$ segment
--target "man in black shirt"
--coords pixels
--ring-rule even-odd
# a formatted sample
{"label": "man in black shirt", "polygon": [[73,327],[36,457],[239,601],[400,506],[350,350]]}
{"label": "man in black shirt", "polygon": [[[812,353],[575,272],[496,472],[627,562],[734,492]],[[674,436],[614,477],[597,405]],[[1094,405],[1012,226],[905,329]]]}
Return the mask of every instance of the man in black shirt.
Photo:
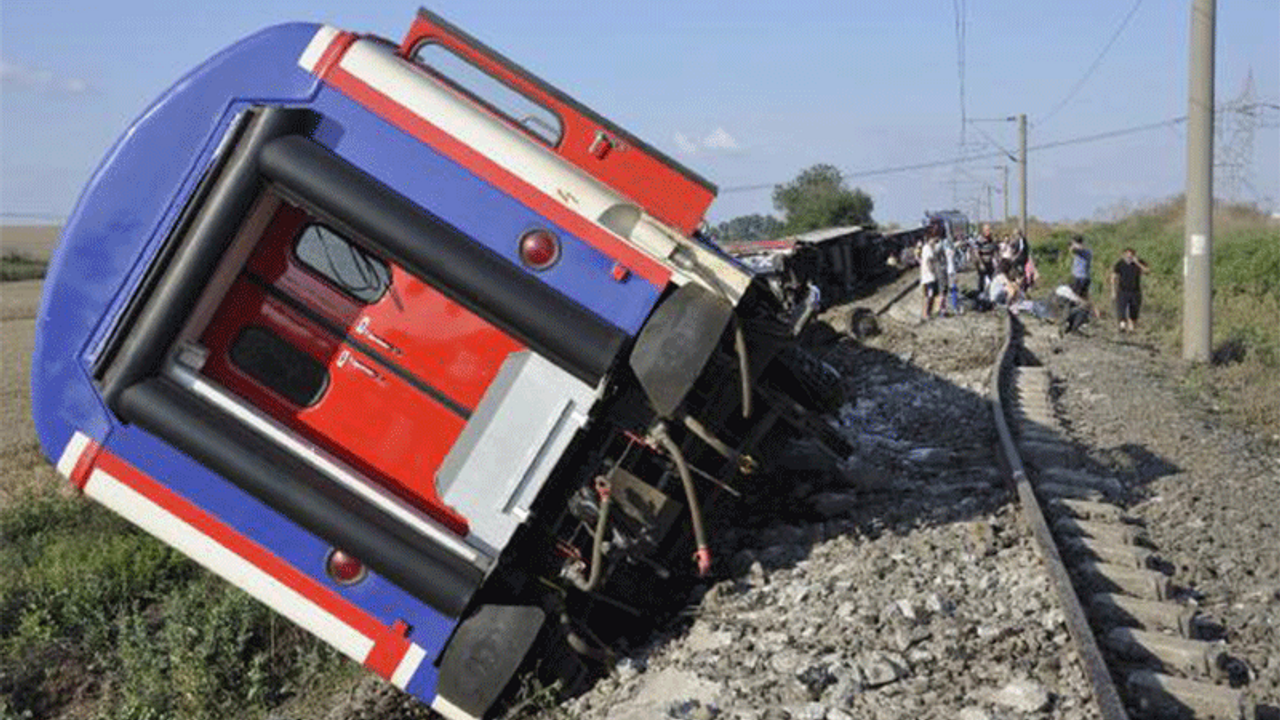
{"label": "man in black shirt", "polygon": [[1141,303],[1141,275],[1149,271],[1148,266],[1136,256],[1136,252],[1131,248],[1126,248],[1120,260],[1115,264],[1111,277],[1111,291],[1121,332],[1136,330]]}
{"label": "man in black shirt", "polygon": [[985,293],[995,271],[995,259],[998,249],[998,245],[992,234],[991,224],[983,224],[981,232],[974,245],[974,262],[978,278],[978,293]]}

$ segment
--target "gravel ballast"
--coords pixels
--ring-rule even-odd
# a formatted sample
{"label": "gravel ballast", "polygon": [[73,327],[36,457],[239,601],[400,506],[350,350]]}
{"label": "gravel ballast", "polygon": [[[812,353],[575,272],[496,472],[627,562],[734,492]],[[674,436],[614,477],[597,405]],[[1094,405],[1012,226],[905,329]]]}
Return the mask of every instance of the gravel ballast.
{"label": "gravel ballast", "polygon": [[[825,358],[845,374],[853,401],[840,411],[839,426],[858,450],[854,463],[864,482],[845,491],[798,482],[792,500],[809,505],[812,516],[739,531],[729,542],[741,549],[730,559],[727,576],[693,599],[686,620],[628,657],[590,692],[542,715],[588,719],[737,718],[756,720],[874,718],[1093,718],[1097,715],[1050,583],[996,466],[994,427],[986,400],[987,382],[1001,339],[1000,321],[992,314],[916,321],[912,293],[879,320],[883,332],[860,343],[845,338]],[[843,308],[827,315],[838,329]]]}
{"label": "gravel ballast", "polygon": [[1195,392],[1183,381],[1191,367],[1157,352],[1140,335],[1120,335],[1108,326],[1088,325],[1084,334],[1059,338],[1054,328],[1028,319],[1025,348],[1051,375],[1055,411],[1077,449],[1081,469],[1116,479],[1124,486],[1129,513],[1142,521],[1173,584],[1176,599],[1200,612],[1200,633],[1207,639],[1223,639],[1230,657],[1242,664],[1233,668],[1259,706],[1259,718],[1280,717],[1280,525],[1275,516],[1280,504],[1280,428],[1239,427],[1214,401]]}

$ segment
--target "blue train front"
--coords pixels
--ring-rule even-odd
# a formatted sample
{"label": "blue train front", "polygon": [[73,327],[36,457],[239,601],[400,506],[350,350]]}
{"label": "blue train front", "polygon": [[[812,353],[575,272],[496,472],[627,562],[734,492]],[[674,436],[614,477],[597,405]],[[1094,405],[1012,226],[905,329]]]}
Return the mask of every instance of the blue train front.
{"label": "blue train front", "polygon": [[60,472],[89,496],[187,554],[451,719],[483,717],[535,645],[560,675],[582,679],[599,670],[590,640],[620,634],[659,583],[707,572],[712,560],[699,505],[763,462],[777,436],[811,431],[814,379],[787,364],[787,384],[770,383],[791,342],[771,299],[744,269],[689,234],[715,191],[707,182],[424,10],[402,45],[307,23],[276,26],[239,42],[184,77],[128,129],[89,182],[52,261],[38,324],[32,392],[40,441]]}

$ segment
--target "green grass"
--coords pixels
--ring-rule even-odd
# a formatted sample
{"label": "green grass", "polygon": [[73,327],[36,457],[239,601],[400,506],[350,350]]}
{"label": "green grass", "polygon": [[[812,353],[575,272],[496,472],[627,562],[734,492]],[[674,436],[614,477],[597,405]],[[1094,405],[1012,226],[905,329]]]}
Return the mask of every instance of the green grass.
{"label": "green grass", "polygon": [[0,256],[0,282],[17,281],[44,278],[48,263],[44,261],[32,259],[15,252],[7,252]]}
{"label": "green grass", "polygon": [[101,720],[209,720],[260,717],[317,679],[338,671],[345,663],[339,655],[242,592],[203,571],[192,562],[103,509],[83,499],[62,497],[51,490],[38,490],[0,510],[0,634],[0,718],[55,718],[72,704]]}
{"label": "green grass", "polygon": [[[1224,206],[1215,211],[1213,249],[1213,348],[1215,360],[1210,367],[1187,372],[1183,381],[1208,396],[1238,419],[1271,434],[1280,432],[1280,225],[1249,206]],[[1076,233],[1083,234],[1094,253],[1092,293],[1110,330],[1115,324],[1107,284],[1111,269],[1125,247],[1133,247],[1152,269],[1143,279],[1143,304],[1139,340],[1146,339],[1172,358],[1181,357],[1183,292],[1182,271],[1184,206],[1179,199],[1137,212],[1116,222],[1088,223],[1069,228],[1050,229],[1032,240],[1033,250],[1046,288],[1067,281],[1070,273],[1069,239]]]}

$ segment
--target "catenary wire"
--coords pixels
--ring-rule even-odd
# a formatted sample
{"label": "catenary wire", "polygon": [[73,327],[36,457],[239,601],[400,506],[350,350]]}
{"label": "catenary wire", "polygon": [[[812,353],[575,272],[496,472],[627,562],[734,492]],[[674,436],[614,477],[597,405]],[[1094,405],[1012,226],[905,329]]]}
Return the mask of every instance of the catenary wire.
{"label": "catenary wire", "polygon": [[1096,70],[1105,56],[1121,35],[1142,4],[1143,0],[1136,0],[1124,19],[1082,76],[1061,101],[1037,121],[1038,126],[1047,122],[1071,101]]}
{"label": "catenary wire", "polygon": [[[1028,153],[1115,138],[1161,128],[1174,126],[1186,122],[1187,116],[1180,116],[1162,121],[1044,143],[1028,147]],[[988,159],[1005,157],[1004,152],[990,152],[932,161],[841,173],[844,179],[853,179],[935,168],[955,164]],[[780,183],[759,183],[721,188],[719,193],[745,192],[756,191],[775,188]]]}

